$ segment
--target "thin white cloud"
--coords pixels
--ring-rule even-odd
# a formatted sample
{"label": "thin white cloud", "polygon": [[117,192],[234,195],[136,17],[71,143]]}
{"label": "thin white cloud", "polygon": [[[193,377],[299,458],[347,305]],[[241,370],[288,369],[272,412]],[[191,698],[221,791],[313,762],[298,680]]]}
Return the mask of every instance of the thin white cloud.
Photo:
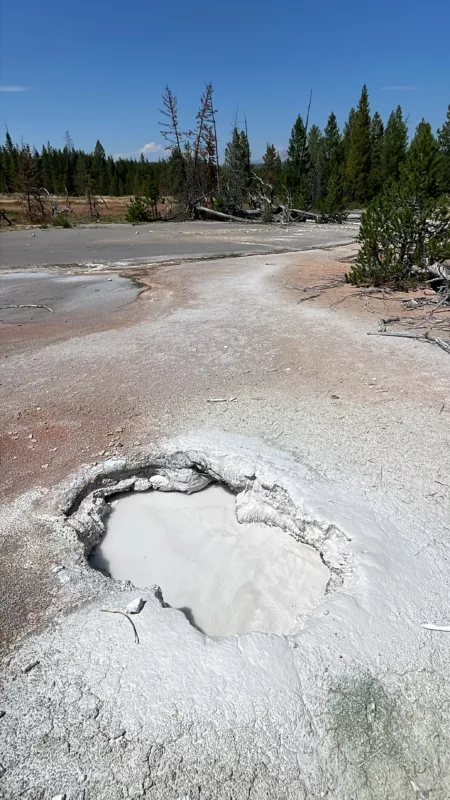
{"label": "thin white cloud", "polygon": [[3,93],[17,93],[30,91],[31,87],[18,85],[0,85],[0,92]]}
{"label": "thin white cloud", "polygon": [[418,89],[418,86],[414,85],[390,85],[388,86],[384,86],[379,89],[382,91],[413,91]]}
{"label": "thin white cloud", "polygon": [[165,149],[163,145],[153,142],[146,143],[143,148],[142,147],[140,151],[146,158],[154,154],[161,154]]}
{"label": "thin white cloud", "polygon": [[123,159],[134,158],[139,158],[142,154],[148,161],[156,160],[161,157],[163,157],[166,152],[165,146],[154,142],[148,142],[143,147],[138,150],[132,151],[127,153],[123,152],[114,154],[113,157],[116,160],[123,158]]}

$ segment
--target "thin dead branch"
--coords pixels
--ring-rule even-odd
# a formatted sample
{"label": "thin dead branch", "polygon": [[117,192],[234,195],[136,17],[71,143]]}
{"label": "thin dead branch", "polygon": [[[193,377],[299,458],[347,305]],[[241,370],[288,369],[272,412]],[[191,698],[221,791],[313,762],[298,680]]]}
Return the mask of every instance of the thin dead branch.
{"label": "thin dead branch", "polygon": [[430,630],[445,632],[450,632],[450,626],[439,625],[435,625],[430,623],[422,623],[420,627]]}
{"label": "thin dead branch", "polygon": [[450,355],[450,340],[446,340],[439,337],[436,337],[434,340],[437,345],[446,352]]}
{"label": "thin dead branch", "polygon": [[101,609],[101,612],[105,613],[118,614],[126,618],[130,623],[134,631],[135,643],[138,644],[140,643],[138,633],[134,623],[130,617],[125,613],[118,610],[115,610]]}
{"label": "thin dead branch", "polygon": [[437,345],[450,355],[450,339],[444,339],[431,335],[428,331],[424,334],[420,334],[409,332],[379,331],[377,332],[368,332],[367,335],[376,336],[381,336],[414,339],[423,342],[429,342]]}
{"label": "thin dead branch", "polygon": [[365,288],[365,289],[353,292],[348,293],[343,297],[337,300],[332,304],[331,308],[334,308],[344,302],[348,299],[353,297],[362,296],[369,296],[375,299],[385,300],[385,293],[389,292],[392,290],[377,288]]}
{"label": "thin dead branch", "polygon": [[207,399],[206,403],[207,402],[212,403],[233,402],[237,400],[237,398],[235,397],[232,397],[228,398],[213,398]]}
{"label": "thin dead branch", "polygon": [[46,305],[36,304],[13,304],[9,305],[0,307],[0,310],[9,309],[33,308],[38,309],[45,309],[51,313],[54,313],[52,309]]}

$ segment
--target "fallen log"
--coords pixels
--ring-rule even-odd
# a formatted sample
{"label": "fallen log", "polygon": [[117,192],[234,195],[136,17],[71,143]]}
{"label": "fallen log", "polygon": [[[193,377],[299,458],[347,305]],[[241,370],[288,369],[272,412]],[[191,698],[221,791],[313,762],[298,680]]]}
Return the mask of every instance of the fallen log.
{"label": "fallen log", "polygon": [[258,209],[241,209],[238,216],[242,216],[243,218],[252,219],[258,219],[260,218],[262,213],[261,209],[257,208]]}
{"label": "fallen log", "polygon": [[297,209],[293,208],[289,208],[291,209],[287,209],[293,214],[295,214],[304,218],[305,219],[319,220],[321,215],[316,213]]}
{"label": "fallen log", "polygon": [[450,282],[450,267],[440,262],[436,262],[427,266],[427,271],[429,272],[437,278],[441,278],[445,281]]}
{"label": "fallen log", "polygon": [[196,219],[208,219],[225,222],[237,222],[249,224],[252,224],[252,219],[245,217],[240,217],[217,211],[216,210],[201,206],[194,206],[193,210]]}
{"label": "fallen log", "polygon": [[280,205],[277,209],[276,213],[280,212],[286,217],[292,221],[305,221],[310,219],[316,221],[320,221],[320,215],[315,213],[293,208],[287,207],[289,206]]}

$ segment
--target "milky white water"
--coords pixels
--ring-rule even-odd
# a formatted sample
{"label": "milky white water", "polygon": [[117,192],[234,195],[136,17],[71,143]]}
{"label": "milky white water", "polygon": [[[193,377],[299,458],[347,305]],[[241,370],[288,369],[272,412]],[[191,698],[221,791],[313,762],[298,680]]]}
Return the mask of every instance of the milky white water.
{"label": "milky white water", "polygon": [[297,542],[283,530],[258,524],[239,524],[235,514],[235,496],[219,486],[212,486],[200,492],[189,495],[177,492],[161,492],[131,493],[115,501],[104,539],[91,556],[92,567],[107,569],[114,579],[127,580],[142,588],[155,584],[161,587],[164,599],[172,607],[181,609],[195,626],[209,635],[221,636],[257,631],[285,634],[296,630],[303,615],[314,607],[323,595],[330,574],[313,548]]}

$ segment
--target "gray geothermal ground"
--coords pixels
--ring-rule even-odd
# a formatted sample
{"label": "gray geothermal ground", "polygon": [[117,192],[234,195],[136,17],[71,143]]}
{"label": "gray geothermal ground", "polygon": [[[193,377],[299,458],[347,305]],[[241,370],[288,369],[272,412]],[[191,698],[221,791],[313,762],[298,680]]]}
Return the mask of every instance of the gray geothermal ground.
{"label": "gray geothermal ground", "polygon": [[312,225],[288,227],[236,224],[193,222],[189,223],[158,223],[135,226],[129,225],[101,225],[61,229],[52,228],[5,232],[0,253],[0,269],[8,270],[51,265],[84,265],[93,266],[115,264],[128,265],[168,259],[181,259],[211,256],[240,255],[290,251],[315,246],[323,246],[354,237],[357,223],[348,222],[336,232],[331,226]]}
{"label": "gray geothermal ground", "polygon": [[[423,629],[421,622],[449,625],[450,367],[447,354],[432,345],[366,336],[376,328],[376,317],[304,302],[285,283],[306,281],[314,271],[330,275],[351,252],[355,229],[305,225],[290,229],[179,224],[150,233],[130,227],[10,234],[1,237],[1,305],[47,305],[52,309],[2,309],[1,407],[3,500],[0,510],[1,633],[5,642],[0,701],[0,797],[36,800],[111,800],[144,797],[153,800],[446,800],[450,795],[450,633]],[[287,606],[292,584],[276,545],[313,549],[326,581],[299,585],[306,602],[287,622],[289,630],[209,637],[189,622],[189,613],[164,597],[164,586],[134,587],[93,570],[86,559],[103,538],[114,496],[127,491],[209,492],[216,482],[236,495],[232,507],[243,531],[253,525],[262,539],[245,541],[246,599],[260,578],[270,609]],[[230,552],[216,529],[218,591],[207,585],[205,607],[235,591],[236,572],[221,582]],[[189,556],[196,545],[207,570],[216,548],[207,548],[204,530],[189,530]],[[202,594],[201,579],[189,578],[195,603]],[[146,602],[137,614],[122,615],[138,597]],[[179,561],[169,578],[177,583],[186,566]],[[190,261],[192,254],[234,257]],[[140,267],[138,285],[123,276]],[[251,573],[253,547],[260,568]]]}

